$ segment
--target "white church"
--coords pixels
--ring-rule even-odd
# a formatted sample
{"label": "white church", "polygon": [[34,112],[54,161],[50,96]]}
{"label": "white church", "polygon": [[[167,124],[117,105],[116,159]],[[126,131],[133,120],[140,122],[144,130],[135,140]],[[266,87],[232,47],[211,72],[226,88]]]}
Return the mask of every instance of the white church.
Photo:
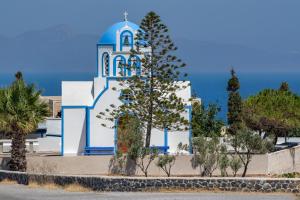
{"label": "white church", "polygon": [[[135,74],[141,74],[141,59],[142,55],[133,57],[131,56],[130,51],[134,46],[134,37],[138,30],[139,26],[127,20],[127,15],[125,12],[125,20],[111,26],[102,36],[97,43],[97,73],[93,80],[89,81],[62,81],[62,102],[61,113],[62,117],[61,138],[61,151],[62,155],[114,155],[118,147],[118,118],[116,120],[114,128],[106,127],[102,126],[104,120],[97,117],[100,112],[104,112],[112,104],[117,106],[123,103],[119,98],[122,89],[118,82],[117,78],[121,76],[127,78]],[[153,129],[151,137],[151,146],[155,146],[165,153],[175,153],[179,143],[190,146],[191,140],[191,130],[173,132],[165,130],[159,130]],[[177,95],[184,99],[186,106],[186,112],[182,113],[190,122],[191,118],[191,104],[189,100],[191,96],[191,88],[189,86],[177,92]],[[118,67],[120,63],[130,65],[135,64],[135,70],[122,69]],[[147,48],[142,51],[147,52]],[[121,74],[119,70],[123,70]]]}

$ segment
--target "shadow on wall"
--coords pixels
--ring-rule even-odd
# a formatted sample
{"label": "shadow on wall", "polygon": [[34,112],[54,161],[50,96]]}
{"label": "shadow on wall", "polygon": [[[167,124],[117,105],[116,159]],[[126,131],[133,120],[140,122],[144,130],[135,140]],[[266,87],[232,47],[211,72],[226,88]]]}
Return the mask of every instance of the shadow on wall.
{"label": "shadow on wall", "polygon": [[78,151],[77,152],[78,155],[80,155],[84,153],[84,151],[86,144],[86,119],[84,123],[85,124],[83,124],[81,133],[82,133],[80,138]]}
{"label": "shadow on wall", "polygon": [[115,156],[110,159],[109,164],[108,174],[117,175],[122,175],[131,176],[136,175],[137,168],[135,161],[131,159],[129,159],[125,156],[119,156],[121,157]]}

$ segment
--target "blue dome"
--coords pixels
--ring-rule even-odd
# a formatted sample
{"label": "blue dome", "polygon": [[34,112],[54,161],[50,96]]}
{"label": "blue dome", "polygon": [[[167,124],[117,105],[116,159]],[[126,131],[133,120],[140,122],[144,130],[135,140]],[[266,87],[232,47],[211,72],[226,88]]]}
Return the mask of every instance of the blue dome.
{"label": "blue dome", "polygon": [[139,26],[137,24],[127,21],[128,22],[125,21],[121,22],[120,22],[113,25],[109,28],[107,30],[102,36],[102,37],[99,39],[98,44],[116,44],[116,34],[117,30],[118,30],[122,28],[127,25],[135,31],[139,29]]}

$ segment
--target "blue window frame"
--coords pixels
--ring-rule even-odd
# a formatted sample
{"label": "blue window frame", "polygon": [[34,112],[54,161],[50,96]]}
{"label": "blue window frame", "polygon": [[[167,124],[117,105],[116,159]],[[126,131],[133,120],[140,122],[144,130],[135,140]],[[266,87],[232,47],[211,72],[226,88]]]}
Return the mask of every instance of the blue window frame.
{"label": "blue window frame", "polygon": [[[128,60],[128,64],[130,67],[131,68],[136,71],[136,75],[139,76],[141,75],[141,65],[140,58],[137,56],[130,56]],[[128,75],[131,76],[131,71],[130,68],[128,71]]]}
{"label": "blue window frame", "polygon": [[131,32],[127,30],[126,30],[122,32],[120,36],[120,51],[124,50],[123,49],[123,47],[129,46],[129,47],[133,48],[133,36],[132,32]]}
{"label": "blue window frame", "polygon": [[[126,60],[124,56],[120,55],[119,55],[115,57],[114,60],[113,75],[113,76],[117,76],[117,71],[119,71],[122,76],[125,76],[126,72]],[[118,69],[120,70],[117,70]]]}
{"label": "blue window frame", "polygon": [[109,54],[106,52],[105,51],[102,55],[102,76],[109,76],[109,70],[110,72],[109,67]]}

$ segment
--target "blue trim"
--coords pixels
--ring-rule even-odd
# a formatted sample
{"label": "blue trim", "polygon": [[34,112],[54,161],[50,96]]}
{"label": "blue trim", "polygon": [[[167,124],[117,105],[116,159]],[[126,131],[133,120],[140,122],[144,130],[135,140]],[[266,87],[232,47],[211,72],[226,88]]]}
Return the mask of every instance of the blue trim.
{"label": "blue trim", "polygon": [[[109,52],[105,52],[103,53],[102,54],[101,64],[102,70],[102,77],[110,76],[110,57],[108,53]],[[106,71],[103,64],[104,64],[104,56],[107,55],[108,57],[108,73],[106,76],[105,71]]]}
{"label": "blue trim", "polygon": [[190,105],[185,107],[188,109],[189,115],[189,153],[193,154],[192,153],[192,128],[191,124],[192,120],[192,106]]}
{"label": "blue trim", "polygon": [[150,146],[150,149],[158,149],[159,153],[164,153],[164,154],[168,151],[169,147],[170,146]]}
{"label": "blue trim", "polygon": [[[168,147],[168,130],[166,127],[164,130],[164,146],[167,147]],[[166,154],[168,149],[166,147],[164,153]]]}
{"label": "blue trim", "polygon": [[85,147],[85,150],[84,155],[113,155],[114,153],[114,147]]}
{"label": "blue trim", "polygon": [[133,41],[134,43],[133,39],[134,41],[133,37],[133,33],[131,31],[127,30],[123,31],[120,35],[120,51],[122,51],[123,47],[123,35],[127,33],[129,33],[130,36],[129,41],[130,39],[129,44],[132,49],[133,47]]}
{"label": "blue trim", "polygon": [[[131,66],[131,62],[132,58],[135,58],[136,60],[136,70],[135,68],[136,72],[136,75],[139,76],[141,75],[141,62],[139,57],[135,55],[136,56],[130,56],[128,59],[128,64],[130,68]],[[129,69],[128,72],[128,76],[131,76],[131,71],[133,70]]]}
{"label": "blue trim", "polygon": [[97,50],[96,53],[97,51],[96,56],[96,74],[98,78],[99,76],[99,59],[98,61],[99,57],[98,53],[99,55],[99,49],[97,44],[96,46]]}
{"label": "blue trim", "polygon": [[90,131],[90,125],[89,127],[90,121],[90,111],[88,107],[86,107],[86,147],[90,147],[90,133],[89,135]]}
{"label": "blue trim", "polygon": [[[114,57],[113,64],[113,76],[117,76],[117,66],[118,68],[116,61],[117,63],[117,59],[120,58],[123,60],[121,61],[125,63],[122,64],[126,65],[126,58],[122,55],[118,55]],[[124,77],[126,72],[126,67],[124,65]],[[121,68],[120,70],[122,70]]]}
{"label": "blue trim", "polygon": [[61,154],[63,157],[64,153],[64,108],[62,105],[61,110]]}

